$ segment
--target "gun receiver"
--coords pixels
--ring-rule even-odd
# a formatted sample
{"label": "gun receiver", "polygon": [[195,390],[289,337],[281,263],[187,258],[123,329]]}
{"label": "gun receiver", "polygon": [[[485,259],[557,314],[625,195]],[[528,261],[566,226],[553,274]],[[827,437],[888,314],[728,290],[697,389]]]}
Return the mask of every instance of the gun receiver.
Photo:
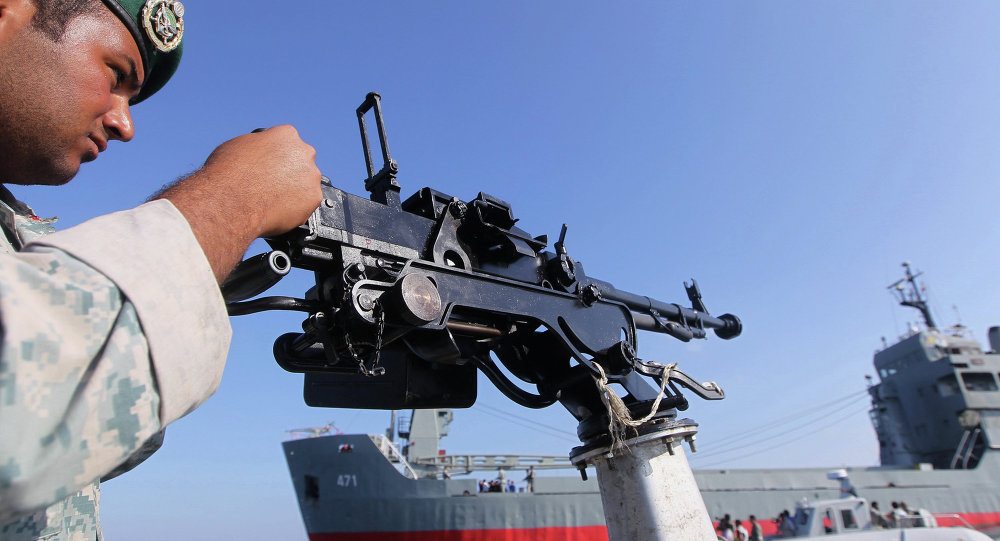
{"label": "gun receiver", "polygon": [[[280,256],[259,257],[251,263],[254,271],[237,270],[238,284],[225,284],[224,291],[241,292],[227,297],[231,315],[275,309],[307,311],[302,333],[283,334],[274,342],[275,360],[288,371],[305,373],[304,399],[309,406],[390,409],[472,406],[476,398],[476,370],[482,370],[505,396],[524,406],[538,408],[560,401],[579,421],[583,441],[607,430],[607,418],[592,376],[600,370],[625,389],[627,408],[648,411],[658,393],[642,375],[659,381],[664,367],[637,358],[637,330],[665,333],[684,341],[705,337],[709,328],[726,340],[741,334],[741,321],[734,315],[711,316],[706,309],[696,282],[686,285],[691,308],[619,290],[609,283],[587,277],[582,264],[567,256],[565,224],[554,252],[546,251],[547,237],[534,237],[517,227],[509,203],[484,192],[467,202],[425,187],[401,203],[396,175],[399,166],[390,158],[378,94],[370,93],[357,111],[368,173],[365,185],[371,196],[366,199],[337,189],[324,179],[322,203],[304,226],[267,242]],[[290,262],[292,267],[314,271],[316,283],[303,298],[269,297],[237,303],[279,279],[281,271],[262,261]],[[671,371],[660,412],[688,406],[675,382],[708,400],[724,397],[716,384],[700,384],[678,370]],[[374,108],[384,166],[378,173],[373,169],[364,115]],[[512,376],[537,389],[531,393],[517,385],[497,366],[497,360]]]}

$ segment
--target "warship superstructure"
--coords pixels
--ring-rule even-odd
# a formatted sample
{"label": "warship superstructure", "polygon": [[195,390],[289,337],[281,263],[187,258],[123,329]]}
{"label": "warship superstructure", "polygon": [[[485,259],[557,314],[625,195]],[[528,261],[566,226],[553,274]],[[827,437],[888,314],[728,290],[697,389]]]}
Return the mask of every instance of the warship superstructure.
{"label": "warship superstructure", "polygon": [[[960,328],[938,329],[909,265],[904,263],[905,277],[890,287],[903,305],[920,311],[924,324],[875,354],[874,362],[879,381],[868,386],[872,404],[870,413],[879,442],[881,466],[837,468],[843,475],[829,476],[831,468],[695,470],[695,478],[712,517],[756,515],[767,536],[776,532],[770,519],[804,499],[834,499],[850,490],[878,502],[900,501],[970,525],[995,537],[1000,531],[1000,385],[1000,326],[989,329],[989,351]],[[576,541],[607,540],[603,509],[596,481],[576,474],[560,477],[536,474],[528,490],[517,492],[481,492],[476,479],[453,479],[460,474],[485,471],[523,477],[529,466],[536,471],[571,466],[566,457],[438,454],[440,438],[446,435],[453,413],[449,410],[415,410],[402,433],[404,447],[384,435],[330,435],[285,441],[283,446],[305,525],[311,541],[399,540],[404,541],[569,540]]]}

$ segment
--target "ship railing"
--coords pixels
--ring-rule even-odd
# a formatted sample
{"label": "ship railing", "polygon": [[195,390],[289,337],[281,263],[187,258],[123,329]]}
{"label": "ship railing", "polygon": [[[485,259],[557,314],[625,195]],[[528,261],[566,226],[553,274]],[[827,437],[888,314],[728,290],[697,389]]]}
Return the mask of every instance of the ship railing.
{"label": "ship railing", "polygon": [[976,443],[978,443],[979,437],[981,433],[981,429],[977,427],[974,431],[966,452],[963,459],[963,468],[968,470],[970,459],[973,455]]}
{"label": "ship railing", "polygon": [[933,515],[938,524],[939,527],[962,527],[970,529],[974,529],[973,527],[965,518],[958,514],[942,514],[934,513]]}
{"label": "ship railing", "polygon": [[898,527],[902,529],[916,528],[938,527],[936,516],[926,512],[921,512],[916,514],[910,514],[902,516],[898,519]]}
{"label": "ship railing", "polygon": [[955,469],[963,455],[963,451],[969,438],[971,434],[971,430],[966,430],[963,434],[954,455],[950,465],[950,469]]}
{"label": "ship railing", "polygon": [[407,477],[413,479],[418,479],[418,475],[399,450],[397,446],[383,434],[369,434],[368,436],[387,460],[391,463],[400,465],[402,469],[401,473]]}
{"label": "ship railing", "polygon": [[961,459],[961,469],[968,469],[969,463],[972,457],[975,446],[978,442],[982,430],[978,427],[974,430],[966,430],[963,435],[950,465],[952,469],[957,469]]}
{"label": "ship railing", "polygon": [[503,469],[507,470],[526,469],[530,466],[537,470],[564,469],[575,468],[567,456],[561,455],[441,455],[434,457],[422,458],[415,460],[415,464],[468,472]]}

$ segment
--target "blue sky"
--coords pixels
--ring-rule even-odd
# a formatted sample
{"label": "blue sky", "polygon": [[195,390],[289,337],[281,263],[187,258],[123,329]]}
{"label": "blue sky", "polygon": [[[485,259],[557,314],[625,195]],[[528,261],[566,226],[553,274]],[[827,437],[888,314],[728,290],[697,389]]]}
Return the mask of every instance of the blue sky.
{"label": "blue sky", "polygon": [[[251,0],[241,2],[187,2],[185,59],[176,77],[160,94],[133,110],[139,133],[133,143],[115,145],[66,187],[16,189],[42,215],[59,215],[63,228],[97,214],[133,206],[161,185],[196,169],[216,144],[257,127],[291,123],[317,148],[320,168],[347,192],[363,193],[364,168],[354,110],[369,90],[382,93],[390,144],[405,196],[426,185],[467,200],[482,190],[509,201],[524,230],[553,237],[568,222],[567,248],[590,274],[637,293],[681,303],[684,279],[697,278],[710,311],[740,315],[745,335],[728,342],[715,339],[687,345],[648,332],[639,338],[641,357],[674,362],[697,379],[718,381],[728,395],[723,402],[693,402],[686,415],[702,423],[695,467],[875,465],[878,449],[865,409],[864,378],[882,336],[892,341],[916,316],[894,307],[885,287],[900,277],[904,259],[923,271],[939,322],[963,322],[983,341],[986,327],[1000,322],[995,310],[1000,162],[1000,5],[988,2],[629,2],[378,2],[303,1],[293,5]],[[388,413],[310,409],[301,403],[301,378],[278,369],[270,354],[273,337],[298,328],[298,315],[264,314],[234,319],[234,341],[221,389],[206,405],[168,429],[165,447],[134,472],[104,485],[103,522],[108,539],[306,539],[279,444],[288,429],[334,422],[346,432],[381,432]],[[527,429],[509,416],[574,431],[574,420],[557,405],[538,412],[516,407],[483,381],[477,406],[459,412],[444,446],[451,452],[566,454],[574,437]],[[279,284],[281,293],[297,295],[310,285],[303,272]]]}

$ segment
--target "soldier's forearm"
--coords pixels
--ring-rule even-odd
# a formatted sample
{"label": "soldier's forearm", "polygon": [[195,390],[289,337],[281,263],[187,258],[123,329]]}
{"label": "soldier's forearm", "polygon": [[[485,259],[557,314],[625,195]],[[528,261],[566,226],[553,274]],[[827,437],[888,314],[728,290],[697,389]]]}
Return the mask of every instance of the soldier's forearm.
{"label": "soldier's forearm", "polygon": [[238,199],[221,192],[218,188],[218,179],[209,171],[202,170],[181,181],[157,195],[157,198],[169,200],[187,220],[211,267],[218,283],[222,283],[239,261],[249,245],[260,233],[260,225],[254,222],[254,213],[244,208],[237,208]]}

